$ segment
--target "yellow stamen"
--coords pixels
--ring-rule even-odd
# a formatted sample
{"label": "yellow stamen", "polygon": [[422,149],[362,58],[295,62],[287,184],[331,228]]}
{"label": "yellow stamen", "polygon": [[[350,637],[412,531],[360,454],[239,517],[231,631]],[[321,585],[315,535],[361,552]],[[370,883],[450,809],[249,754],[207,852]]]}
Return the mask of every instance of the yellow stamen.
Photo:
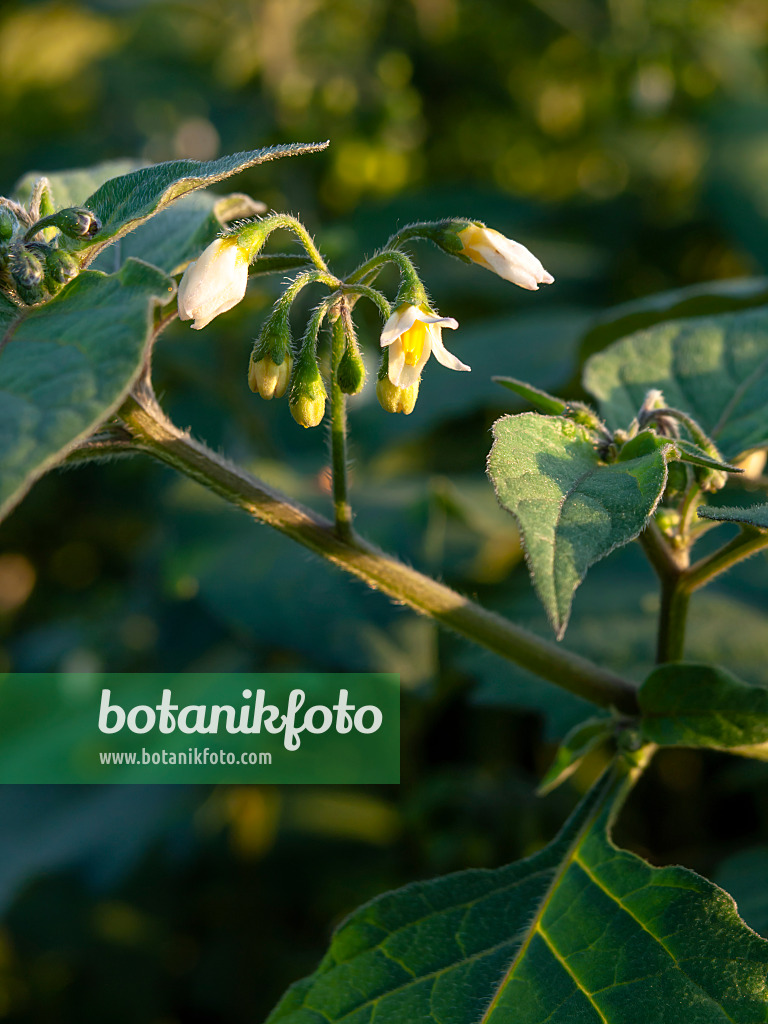
{"label": "yellow stamen", "polygon": [[411,327],[401,335],[401,341],[403,346],[405,363],[410,366],[417,365],[422,355],[426,333],[426,324],[420,321],[415,321]]}

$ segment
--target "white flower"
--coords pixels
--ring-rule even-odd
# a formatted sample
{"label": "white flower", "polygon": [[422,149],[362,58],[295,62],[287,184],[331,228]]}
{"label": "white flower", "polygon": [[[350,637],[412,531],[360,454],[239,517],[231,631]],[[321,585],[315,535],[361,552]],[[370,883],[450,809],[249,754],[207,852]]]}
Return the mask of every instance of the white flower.
{"label": "white flower", "polygon": [[198,259],[186,268],[178,288],[178,311],[180,320],[195,319],[192,328],[198,330],[204,327],[215,317],[227,311],[241,301],[245,294],[248,278],[248,255],[245,249],[239,246],[235,237],[218,238],[207,247]]}
{"label": "white flower", "polygon": [[501,277],[529,290],[538,290],[539,283],[550,284],[554,282],[554,278],[544,268],[540,261],[523,245],[506,237],[496,230],[471,224],[457,234],[463,245],[463,255]]}
{"label": "white flower", "polygon": [[440,364],[455,370],[467,371],[471,369],[446,350],[442,342],[441,331],[443,327],[455,329],[459,326],[455,319],[438,317],[422,308],[407,303],[398,307],[385,324],[381,334],[380,345],[389,348],[388,376],[391,383],[400,388],[408,388],[418,383],[423,368],[432,351]]}

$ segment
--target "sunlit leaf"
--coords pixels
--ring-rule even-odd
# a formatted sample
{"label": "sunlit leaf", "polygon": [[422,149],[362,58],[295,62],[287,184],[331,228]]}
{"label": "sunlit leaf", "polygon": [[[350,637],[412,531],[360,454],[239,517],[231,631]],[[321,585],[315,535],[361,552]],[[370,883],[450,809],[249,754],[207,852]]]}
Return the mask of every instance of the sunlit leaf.
{"label": "sunlit leaf", "polygon": [[669,322],[630,335],[589,359],[584,371],[584,386],[598,399],[602,412],[611,428],[626,427],[636,415],[649,389],[661,389],[667,406],[689,413],[716,442],[725,459],[732,459],[747,450],[768,444],[768,312],[761,310]]}
{"label": "sunlit leaf", "polygon": [[84,200],[83,205],[98,216],[103,227],[93,239],[83,240],[77,248],[87,253],[87,260],[91,262],[101,250],[186,194],[215,183],[256,165],[283,157],[321,151],[328,143],[304,144],[283,145],[226,156],[213,161],[178,160],[142,168],[109,180]]}
{"label": "sunlit leaf", "polygon": [[640,533],[663,493],[667,477],[667,444],[654,445],[637,457],[610,464],[601,463],[593,437],[587,429],[565,419],[529,413],[501,418],[494,426],[495,441],[488,460],[488,470],[501,505],[514,515],[518,522],[533,583],[557,635],[562,636],[567,625],[573,594],[591,565],[619,546],[627,543]]}

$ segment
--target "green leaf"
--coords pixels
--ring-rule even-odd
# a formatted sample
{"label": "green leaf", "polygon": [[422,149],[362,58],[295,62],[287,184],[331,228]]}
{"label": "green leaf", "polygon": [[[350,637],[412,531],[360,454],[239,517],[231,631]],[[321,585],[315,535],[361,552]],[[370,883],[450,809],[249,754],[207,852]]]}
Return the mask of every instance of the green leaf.
{"label": "green leaf", "polygon": [[[724,669],[709,665],[674,663],[658,667],[649,676],[637,692],[642,715],[641,734],[647,740],[661,745],[703,747],[749,753],[746,749],[768,743],[768,688],[753,686],[740,680]],[[751,756],[768,757],[768,752],[751,751]]]}
{"label": "green leaf", "polygon": [[654,294],[613,307],[595,317],[582,339],[581,353],[586,356],[603,349],[612,342],[635,332],[663,322],[697,316],[708,316],[766,305],[768,301],[768,278],[760,277],[708,282],[674,290]]}
{"label": "green leaf", "polygon": [[0,349],[0,518],[14,507],[37,478],[64,458],[66,454],[117,409],[138,374],[152,330],[153,306],[173,298],[174,282],[152,266],[130,259],[117,275],[107,276],[95,271],[83,272],[47,304],[32,309],[11,326]]}
{"label": "green leaf", "polygon": [[134,229],[184,195],[222,180],[256,165],[283,157],[321,151],[327,143],[293,144],[278,146],[231,155],[212,161],[177,160],[139,169],[107,181],[84,201],[83,205],[97,215],[102,223],[102,228],[93,239],[83,240],[79,246],[89,262],[105,247]]}
{"label": "green leaf", "polygon": [[91,194],[109,180],[141,168],[142,164],[136,161],[124,159],[101,162],[89,168],[78,168],[55,172],[29,172],[18,181],[14,189],[14,196],[20,202],[26,204],[29,200],[35,183],[42,177],[48,178],[55,211],[74,206],[81,206]]}
{"label": "green leaf", "polygon": [[697,509],[698,518],[708,519],[716,521],[740,523],[762,529],[768,529],[768,504],[762,504],[746,508],[737,507],[729,508],[717,508],[709,506],[702,506]]}
{"label": "green leaf", "polygon": [[102,252],[93,267],[109,272],[118,269],[126,259],[133,257],[144,260],[171,274],[180,272],[192,260],[197,258],[203,250],[231,221],[263,213],[267,207],[243,194],[237,193],[222,197],[204,189],[186,196],[141,225],[124,238],[112,249]]}
{"label": "green leaf", "polygon": [[602,744],[613,734],[614,720],[607,717],[595,717],[581,723],[568,734],[559,747],[552,763],[548,769],[537,789],[538,795],[546,795],[569,778],[588,754]]}
{"label": "green leaf", "polygon": [[499,419],[494,426],[495,441],[488,459],[488,472],[502,506],[513,514],[519,525],[533,583],[558,637],[562,637],[568,622],[573,594],[591,565],[639,534],[663,493],[667,477],[667,456],[673,445],[667,444],[629,460],[606,465],[600,461],[591,432],[569,420],[526,413]]}
{"label": "green leaf", "polygon": [[408,886],[382,896],[354,912],[335,933],[328,952],[313,975],[291,987],[268,1019],[268,1024],[515,1024],[634,1024],[669,1021],[673,1015],[687,1024],[757,1024],[768,1021],[768,945],[739,919],[732,897],[706,880],[683,867],[654,868],[635,855],[615,848],[608,835],[610,784],[603,780],[590,792],[557,838],[533,857],[497,870],[472,870]]}
{"label": "green leaf", "polygon": [[567,409],[567,403],[560,399],[515,378],[500,376],[494,376],[493,380],[517,394],[534,407],[545,414],[560,415]]}
{"label": "green leaf", "polygon": [[698,445],[684,439],[676,439],[674,443],[678,451],[679,461],[703,467],[737,474],[743,473],[743,469],[714,458]]}
{"label": "green leaf", "polygon": [[602,413],[611,428],[625,428],[636,415],[649,389],[660,389],[668,406],[689,413],[716,442],[725,458],[732,459],[747,450],[768,445],[768,312],[761,310],[663,323],[622,339],[588,360],[584,371],[584,385],[599,401]]}

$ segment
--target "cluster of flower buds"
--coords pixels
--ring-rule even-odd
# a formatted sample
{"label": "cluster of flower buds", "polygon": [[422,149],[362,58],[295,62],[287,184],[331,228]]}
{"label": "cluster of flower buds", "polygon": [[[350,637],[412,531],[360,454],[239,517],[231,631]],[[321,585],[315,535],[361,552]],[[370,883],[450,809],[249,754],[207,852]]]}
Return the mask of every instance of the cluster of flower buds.
{"label": "cluster of flower buds", "polygon": [[80,265],[75,255],[60,244],[63,238],[79,239],[92,237],[101,227],[100,221],[91,211],[81,208],[68,208],[35,220],[21,206],[0,200],[0,281],[24,304],[35,305],[56,293],[79,273]]}
{"label": "cluster of flower buds", "polygon": [[[417,400],[422,371],[432,353],[440,364],[455,371],[469,371],[469,367],[445,348],[441,329],[458,329],[457,320],[436,313],[410,260],[398,247],[408,237],[427,237],[448,253],[468,263],[473,262],[526,289],[534,290],[555,280],[527,248],[479,222],[456,219],[427,224],[417,224],[403,230],[392,241],[391,246],[359,269],[351,280],[363,281],[373,266],[390,260],[398,265],[403,279],[395,304],[381,331],[382,364],[378,374],[376,394],[385,411],[411,414]],[[193,329],[200,329],[241,301],[246,291],[249,265],[259,253],[271,231],[284,226],[296,231],[316,266],[325,267],[303,228],[294,219],[277,215],[242,225],[214,241],[185,271],[178,289],[179,318],[193,321]],[[320,319],[306,336],[294,366],[287,312],[296,293],[312,278],[314,272],[292,282],[269,317],[251,353],[248,376],[250,389],[264,398],[282,397],[289,389],[289,405],[296,421],[306,427],[317,425],[322,419],[328,394],[315,357]],[[330,311],[331,323],[342,323],[344,347],[335,369],[335,378],[341,392],[352,396],[364,387],[365,370],[341,281],[341,298]]]}

